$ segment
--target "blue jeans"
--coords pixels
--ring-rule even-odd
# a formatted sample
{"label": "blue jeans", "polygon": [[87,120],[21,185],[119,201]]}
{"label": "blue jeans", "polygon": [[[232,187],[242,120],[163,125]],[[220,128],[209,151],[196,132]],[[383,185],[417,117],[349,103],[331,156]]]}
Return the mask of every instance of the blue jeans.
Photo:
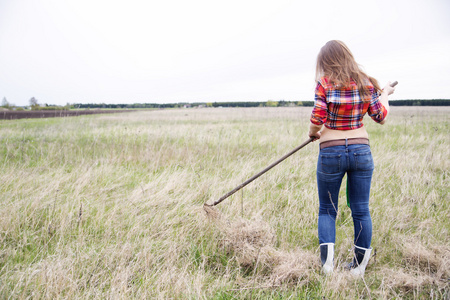
{"label": "blue jeans", "polygon": [[318,222],[319,243],[335,243],[336,227],[336,219],[338,207],[338,200],[339,192],[343,176],[347,172],[348,188],[348,196],[354,224],[354,241],[355,245],[365,248],[370,248],[372,233],[372,223],[369,208],[369,199],[371,182],[374,166],[371,150],[369,145],[357,144],[356,145],[334,146],[325,148],[320,150],[317,168],[317,175],[318,191],[320,204]]}

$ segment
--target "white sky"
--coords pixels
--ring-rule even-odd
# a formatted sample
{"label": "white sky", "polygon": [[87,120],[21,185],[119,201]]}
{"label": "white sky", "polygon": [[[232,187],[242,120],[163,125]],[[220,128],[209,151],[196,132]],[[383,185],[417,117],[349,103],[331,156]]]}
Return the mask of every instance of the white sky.
{"label": "white sky", "polygon": [[222,1],[208,0],[108,1],[88,0],[0,0],[0,98],[6,97],[9,102],[18,105],[28,105],[30,97],[36,97],[41,104],[92,103],[153,103],[286,100],[313,100],[315,61],[320,48],[330,39],[340,39],[348,45],[357,60],[371,76],[377,78],[382,86],[388,81],[399,80],[396,92],[391,99],[419,99],[450,98],[450,90],[445,83],[450,77],[450,0],[353,0],[291,1],[285,0],[259,1],[233,0]]}

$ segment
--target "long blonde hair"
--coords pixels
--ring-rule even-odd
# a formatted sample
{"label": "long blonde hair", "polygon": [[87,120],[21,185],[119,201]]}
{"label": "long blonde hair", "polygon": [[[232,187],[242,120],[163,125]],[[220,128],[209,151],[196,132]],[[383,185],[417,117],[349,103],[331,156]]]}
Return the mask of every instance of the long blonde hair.
{"label": "long blonde hair", "polygon": [[341,41],[335,40],[331,40],[322,47],[317,57],[316,72],[316,80],[320,79],[320,77],[324,76],[328,77],[329,81],[339,88],[343,88],[349,86],[351,79],[357,84],[361,99],[364,101],[370,101],[370,92],[367,87],[367,79],[369,80],[377,91],[381,91],[377,80],[369,76],[361,70],[360,66],[356,62],[349,48]]}

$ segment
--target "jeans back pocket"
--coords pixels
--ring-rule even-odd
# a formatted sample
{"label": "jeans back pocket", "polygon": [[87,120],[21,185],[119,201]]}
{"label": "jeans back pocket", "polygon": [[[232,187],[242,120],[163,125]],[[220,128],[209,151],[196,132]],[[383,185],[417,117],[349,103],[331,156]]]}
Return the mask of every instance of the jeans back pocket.
{"label": "jeans back pocket", "polygon": [[341,168],[341,154],[320,154],[319,157],[319,171],[323,173],[332,174],[339,173]]}
{"label": "jeans back pocket", "polygon": [[356,168],[356,170],[373,170],[374,168],[374,164],[371,152],[370,151],[367,151],[359,153],[354,153]]}

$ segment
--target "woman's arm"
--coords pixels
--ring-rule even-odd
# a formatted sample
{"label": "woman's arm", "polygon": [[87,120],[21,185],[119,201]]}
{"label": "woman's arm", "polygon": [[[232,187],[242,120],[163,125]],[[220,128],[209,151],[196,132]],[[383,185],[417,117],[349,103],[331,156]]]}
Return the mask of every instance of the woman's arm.
{"label": "woman's arm", "polygon": [[315,91],[315,101],[313,110],[311,115],[310,122],[309,137],[314,138],[313,142],[314,141],[320,138],[321,134],[320,131],[323,125],[327,119],[327,109],[326,94],[325,89],[319,81],[317,84]]}
{"label": "woman's arm", "polygon": [[321,138],[321,133],[320,131],[323,125],[318,125],[311,123],[310,122],[310,127],[308,136],[314,138],[313,142],[314,141]]}
{"label": "woman's arm", "polygon": [[[388,98],[388,96],[394,93],[395,89],[396,88],[391,86],[391,82],[387,82],[389,83],[384,87],[380,96],[380,101],[381,103],[385,108],[388,113],[390,109]],[[383,119],[380,123],[380,124],[384,124],[386,119]]]}

